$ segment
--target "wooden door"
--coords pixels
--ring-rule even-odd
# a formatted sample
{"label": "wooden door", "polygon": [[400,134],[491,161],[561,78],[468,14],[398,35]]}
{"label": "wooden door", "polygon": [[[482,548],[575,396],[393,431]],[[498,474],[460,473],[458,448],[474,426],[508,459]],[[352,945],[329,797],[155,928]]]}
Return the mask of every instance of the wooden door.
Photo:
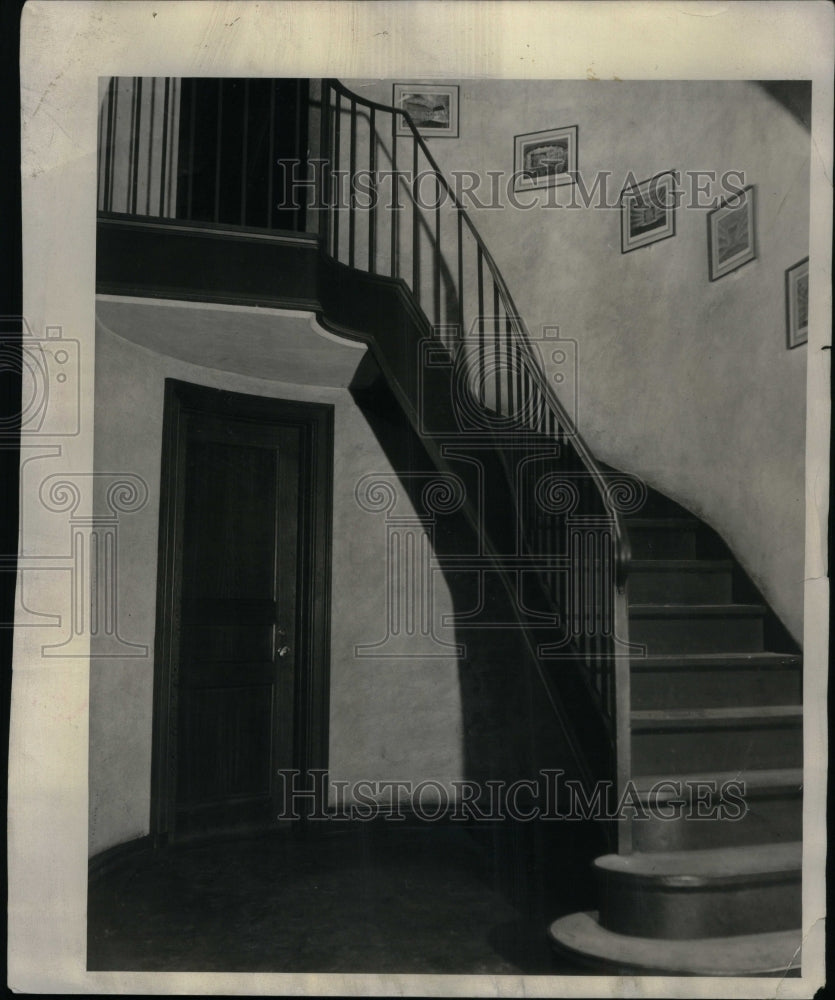
{"label": "wooden door", "polygon": [[293,761],[293,717],[299,484],[298,479],[298,430],[291,427],[261,427],[193,413],[187,420],[178,704],[177,830],[182,831],[269,822],[276,811],[273,776],[278,767],[291,768]]}
{"label": "wooden door", "polygon": [[167,403],[162,494],[153,795],[156,833],[180,838],[276,825],[284,782],[276,774],[281,769],[324,767],[326,759],[327,663],[326,595],[329,505],[328,448],[329,408],[243,396],[172,382]]}

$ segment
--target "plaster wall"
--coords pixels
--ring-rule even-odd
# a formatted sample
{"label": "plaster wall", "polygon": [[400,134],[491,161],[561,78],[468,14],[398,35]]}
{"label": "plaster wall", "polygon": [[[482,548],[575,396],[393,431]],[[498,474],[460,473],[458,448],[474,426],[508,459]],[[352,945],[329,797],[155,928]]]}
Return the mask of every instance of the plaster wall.
{"label": "plaster wall", "polygon": [[[395,489],[399,515],[415,518],[415,509],[398,484],[391,466],[361,411],[345,388],[283,383],[210,369],[138,346],[100,326],[96,338],[95,458],[96,472],[131,472],[145,479],[150,499],[140,511],[121,516],[119,524],[118,626],[123,640],[149,646],[150,656],[91,660],[90,703],[89,849],[91,854],[149,832],[154,637],[161,446],[164,380],[169,377],[207,386],[272,397],[328,403],[335,407],[330,720],[330,775],[333,780],[432,778],[445,783],[463,776],[461,701],[456,657],[424,657],[438,648],[418,635],[408,642],[408,659],[391,650],[377,658],[356,657],[354,646],[378,642],[386,636],[387,535],[384,512],[370,512],[359,505],[353,491],[362,476],[379,471]],[[433,612],[439,636],[446,633],[439,619],[453,608],[443,577],[435,572]]]}
{"label": "plaster wall", "polygon": [[[490,184],[499,184],[499,208],[467,204],[534,338],[547,326],[559,326],[560,337],[576,342],[576,376],[558,390],[575,404],[580,432],[599,459],[638,475],[709,522],[725,539],[798,641],[802,635],[804,555],[804,485],[806,346],[786,350],[784,271],[808,254],[810,137],[798,120],[754,83],[742,81],[460,81],[460,137],[426,139],[443,172],[476,171],[483,181],[477,192],[482,204],[495,201]],[[589,191],[600,171],[610,172],[606,202],[615,205],[625,179],[644,180],[664,170],[739,172],[756,188],[757,259],[716,282],[708,280],[707,198],[725,194],[717,184],[689,208],[687,197],[677,213],[675,237],[622,254],[618,208],[570,207],[570,187],[518,196],[527,208],[510,205],[505,186],[513,170],[514,135],[570,125],[578,127],[578,166]],[[345,84],[365,97],[391,104],[391,82],[354,80]]]}

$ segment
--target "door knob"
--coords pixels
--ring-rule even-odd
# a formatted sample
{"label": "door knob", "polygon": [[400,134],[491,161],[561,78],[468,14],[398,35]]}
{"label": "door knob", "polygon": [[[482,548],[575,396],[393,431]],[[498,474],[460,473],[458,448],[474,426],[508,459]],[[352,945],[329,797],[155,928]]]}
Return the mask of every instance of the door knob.
{"label": "door knob", "polygon": [[290,652],[290,647],[287,645],[283,645],[276,648],[276,653],[277,657],[282,658],[286,657]]}

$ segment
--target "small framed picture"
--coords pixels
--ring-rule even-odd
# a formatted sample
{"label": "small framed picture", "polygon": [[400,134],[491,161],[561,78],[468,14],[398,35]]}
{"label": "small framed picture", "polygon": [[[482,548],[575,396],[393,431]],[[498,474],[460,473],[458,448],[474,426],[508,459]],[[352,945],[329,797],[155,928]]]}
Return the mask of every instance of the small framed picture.
{"label": "small framed picture", "polygon": [[787,333],[787,348],[791,349],[807,342],[808,336],[808,282],[809,258],[807,257],[786,270],[785,275],[785,286]]}
{"label": "small framed picture", "polygon": [[574,183],[577,170],[577,126],[568,126],[550,130],[514,136],[514,191],[520,191]]}
{"label": "small framed picture", "polygon": [[625,189],[621,195],[621,234],[622,254],[675,235],[675,212],[676,200],[675,177],[673,171],[666,171],[638,184]]}
{"label": "small framed picture", "polygon": [[755,238],[755,192],[752,184],[723,202],[720,206],[708,214],[708,239],[709,279],[714,281],[737,269],[754,259],[756,255]]}
{"label": "small framed picture", "polygon": [[[414,83],[395,83],[393,87],[393,105],[409,114],[420,135],[431,137],[458,137],[459,131],[459,89],[457,85],[426,84]],[[402,136],[409,136],[411,132],[403,116],[397,116],[396,134]]]}

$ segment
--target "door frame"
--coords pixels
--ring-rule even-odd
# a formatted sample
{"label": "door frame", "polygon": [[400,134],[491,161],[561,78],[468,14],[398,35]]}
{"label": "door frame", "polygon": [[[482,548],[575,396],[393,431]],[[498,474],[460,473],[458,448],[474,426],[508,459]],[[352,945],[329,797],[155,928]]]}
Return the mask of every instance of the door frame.
{"label": "door frame", "polygon": [[[167,378],[165,382],[161,463],[155,640],[150,829],[155,846],[160,846],[175,836],[175,803],[177,748],[177,682],[179,667],[179,635],[182,539],[185,513],[185,467],[186,417],[190,412],[264,424],[280,424],[300,430],[298,541],[297,620],[299,624],[295,684],[293,768],[300,770],[300,787],[315,788],[318,796],[324,795],[324,783],[304,776],[313,769],[327,770],[329,739],[330,616],[332,526],[334,406],[330,404],[302,402],[232,392]],[[325,809],[327,802],[304,798],[306,812]]]}

